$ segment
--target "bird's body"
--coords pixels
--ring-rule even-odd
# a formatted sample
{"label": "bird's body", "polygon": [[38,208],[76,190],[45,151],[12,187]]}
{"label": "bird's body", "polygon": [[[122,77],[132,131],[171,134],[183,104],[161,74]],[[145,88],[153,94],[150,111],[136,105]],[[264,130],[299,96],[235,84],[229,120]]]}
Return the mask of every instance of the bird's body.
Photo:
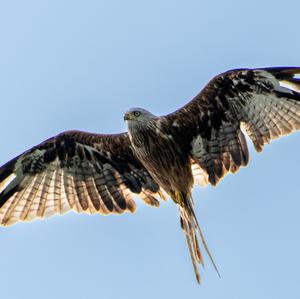
{"label": "bird's body", "polygon": [[137,157],[155,180],[169,195],[173,194],[177,191],[181,191],[189,195],[193,185],[193,177],[190,162],[190,158],[186,151],[181,146],[185,143],[180,143],[175,134],[166,126],[162,127],[164,124],[157,116],[140,123],[128,120],[128,131],[130,140],[135,153]]}
{"label": "bird's body", "polygon": [[144,109],[134,108],[125,113],[124,118],[127,122],[129,132],[112,135],[95,134],[76,131],[67,131],[45,141],[8,162],[0,168],[0,225],[11,225],[19,221],[26,221],[58,214],[63,214],[71,210],[93,214],[98,213],[106,215],[111,213],[120,214],[126,211],[134,212],[136,207],[133,195],[138,195],[146,203],[152,206],[159,206],[158,196],[165,199],[166,195],[172,198],[179,208],[181,226],[184,231],[198,282],[200,282],[198,265],[203,263],[198,236],[214,264],[205,242],[195,214],[192,193],[194,182],[215,185],[229,172],[234,173],[242,166],[247,166],[249,154],[245,136],[241,129],[243,127],[253,142],[255,149],[261,151],[264,145],[274,139],[300,129],[300,80],[295,76],[300,74],[300,68],[292,67],[281,68],[249,69],[232,70],[217,76],[190,102],[180,109],[166,116],[156,116]]}

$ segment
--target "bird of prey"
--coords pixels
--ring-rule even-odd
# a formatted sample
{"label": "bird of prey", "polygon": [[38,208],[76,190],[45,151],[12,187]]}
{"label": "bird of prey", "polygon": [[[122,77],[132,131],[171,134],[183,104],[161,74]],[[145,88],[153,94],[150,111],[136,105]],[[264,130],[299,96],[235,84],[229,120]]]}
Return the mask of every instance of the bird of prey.
{"label": "bird of prey", "polygon": [[300,129],[300,79],[296,77],[300,72],[300,67],[278,67],[274,68],[240,69],[227,71],[213,78],[197,96],[179,110],[164,116],[157,116],[142,108],[132,108],[124,116],[129,132],[111,135],[89,133],[78,131],[66,131],[41,143],[8,162],[0,168],[0,225],[11,225],[19,221],[28,221],[38,218],[43,218],[56,214],[63,214],[71,210],[81,213],[120,214],[124,212],[135,212],[136,206],[133,196],[137,195],[146,203],[152,206],[159,206],[158,197],[165,199],[168,195],[178,207],[180,216],[180,223],[185,235],[197,280],[200,283],[199,265],[204,263],[200,248],[204,247],[215,266],[205,242],[194,211],[194,201],[192,197],[192,188],[195,183],[216,185],[228,172],[235,173],[242,166],[246,166],[249,159],[248,149],[242,127],[252,140],[256,150],[261,151],[265,145],[274,139]]}

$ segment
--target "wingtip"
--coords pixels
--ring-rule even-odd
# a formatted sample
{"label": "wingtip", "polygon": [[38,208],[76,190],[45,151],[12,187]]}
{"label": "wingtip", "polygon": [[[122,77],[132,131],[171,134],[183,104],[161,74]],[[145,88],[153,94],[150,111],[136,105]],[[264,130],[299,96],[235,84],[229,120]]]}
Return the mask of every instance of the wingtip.
{"label": "wingtip", "polygon": [[261,70],[267,71],[268,72],[275,76],[277,79],[281,80],[288,79],[292,79],[295,75],[300,74],[300,67],[297,67],[293,66],[291,67],[276,67],[262,68]]}

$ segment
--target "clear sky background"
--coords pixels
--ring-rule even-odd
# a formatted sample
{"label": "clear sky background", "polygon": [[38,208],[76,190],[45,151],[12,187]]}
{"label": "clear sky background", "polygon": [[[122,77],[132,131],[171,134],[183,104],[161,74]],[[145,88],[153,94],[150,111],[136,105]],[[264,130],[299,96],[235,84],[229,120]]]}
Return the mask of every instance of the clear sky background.
{"label": "clear sky background", "polygon": [[[213,76],[230,68],[300,65],[299,13],[300,1],[215,1],[159,1],[111,1],[11,0],[0,2],[0,122],[1,126],[0,149],[0,164],[49,137],[68,129],[110,133],[124,131],[123,114],[130,107],[141,106],[157,114],[165,114],[181,106],[194,96]],[[0,229],[0,266],[1,298],[15,299],[24,298],[125,298],[191,298],[254,299],[300,298],[300,243],[299,232],[300,222],[299,157],[300,137],[299,133],[274,142],[260,154],[255,153],[250,143],[251,158],[249,167],[243,169],[236,175],[229,175],[215,188],[194,188],[194,196],[197,200],[196,212],[222,276],[218,278],[206,256],[206,269],[201,271],[203,279],[200,288],[196,283],[184,236],[180,228],[177,207],[170,201],[162,204],[160,209],[152,208],[140,203],[136,214],[110,217],[79,215],[71,212],[65,216]]]}

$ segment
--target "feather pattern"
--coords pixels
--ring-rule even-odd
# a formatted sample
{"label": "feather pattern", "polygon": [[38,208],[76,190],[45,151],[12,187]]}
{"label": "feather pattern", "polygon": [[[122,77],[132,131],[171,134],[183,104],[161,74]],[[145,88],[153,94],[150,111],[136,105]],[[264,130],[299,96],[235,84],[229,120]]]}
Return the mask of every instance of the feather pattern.
{"label": "feather pattern", "polygon": [[246,166],[249,159],[248,147],[241,127],[245,130],[252,140],[256,150],[261,151],[264,145],[272,140],[300,129],[300,80],[294,77],[300,73],[300,68],[281,68],[247,69],[232,70],[217,76],[209,82],[207,86],[190,102],[180,109],[164,117],[164,121],[173,129],[173,134],[182,136],[181,140],[186,144],[190,144],[190,155],[193,161],[199,164],[202,170],[207,173],[209,182],[213,185],[217,184],[224,175],[229,172],[235,173],[241,166]]}
{"label": "feather pattern", "polygon": [[132,197],[136,194],[148,205],[159,207],[158,196],[164,199],[169,195],[179,207],[181,226],[184,232],[198,283],[200,281],[199,264],[204,264],[198,237],[199,237],[217,272],[218,271],[206,244],[194,212],[194,202],[191,195],[194,183],[215,185],[229,172],[234,173],[242,166],[246,166],[249,160],[249,153],[242,127],[253,141],[255,149],[259,151],[272,140],[300,129],[300,79],[295,76],[300,74],[300,68],[281,67],[281,68],[247,69],[232,70],[214,77],[199,94],[182,108],[165,116],[158,117],[141,108],[134,108],[124,114],[124,119],[128,121],[128,132],[114,135],[104,135],[73,131],[64,132],[43,142],[8,162],[0,168],[0,225],[10,225],[20,221],[28,221],[38,218],[43,218],[73,210],[79,213],[121,214],[125,212],[134,212],[137,207]]}
{"label": "feather pattern", "polygon": [[5,225],[11,225],[18,221],[26,221],[51,216],[55,214],[63,214],[70,210],[78,212],[109,214],[113,213],[120,214],[126,211],[133,212],[137,209],[131,194],[140,194],[144,201],[153,206],[158,206],[158,201],[155,197],[159,191],[158,185],[135,157],[129,145],[128,134],[108,135],[100,135],[74,131],[69,131],[49,139],[33,148],[1,167],[0,178],[2,182],[14,173],[14,179],[0,191],[0,224]]}

